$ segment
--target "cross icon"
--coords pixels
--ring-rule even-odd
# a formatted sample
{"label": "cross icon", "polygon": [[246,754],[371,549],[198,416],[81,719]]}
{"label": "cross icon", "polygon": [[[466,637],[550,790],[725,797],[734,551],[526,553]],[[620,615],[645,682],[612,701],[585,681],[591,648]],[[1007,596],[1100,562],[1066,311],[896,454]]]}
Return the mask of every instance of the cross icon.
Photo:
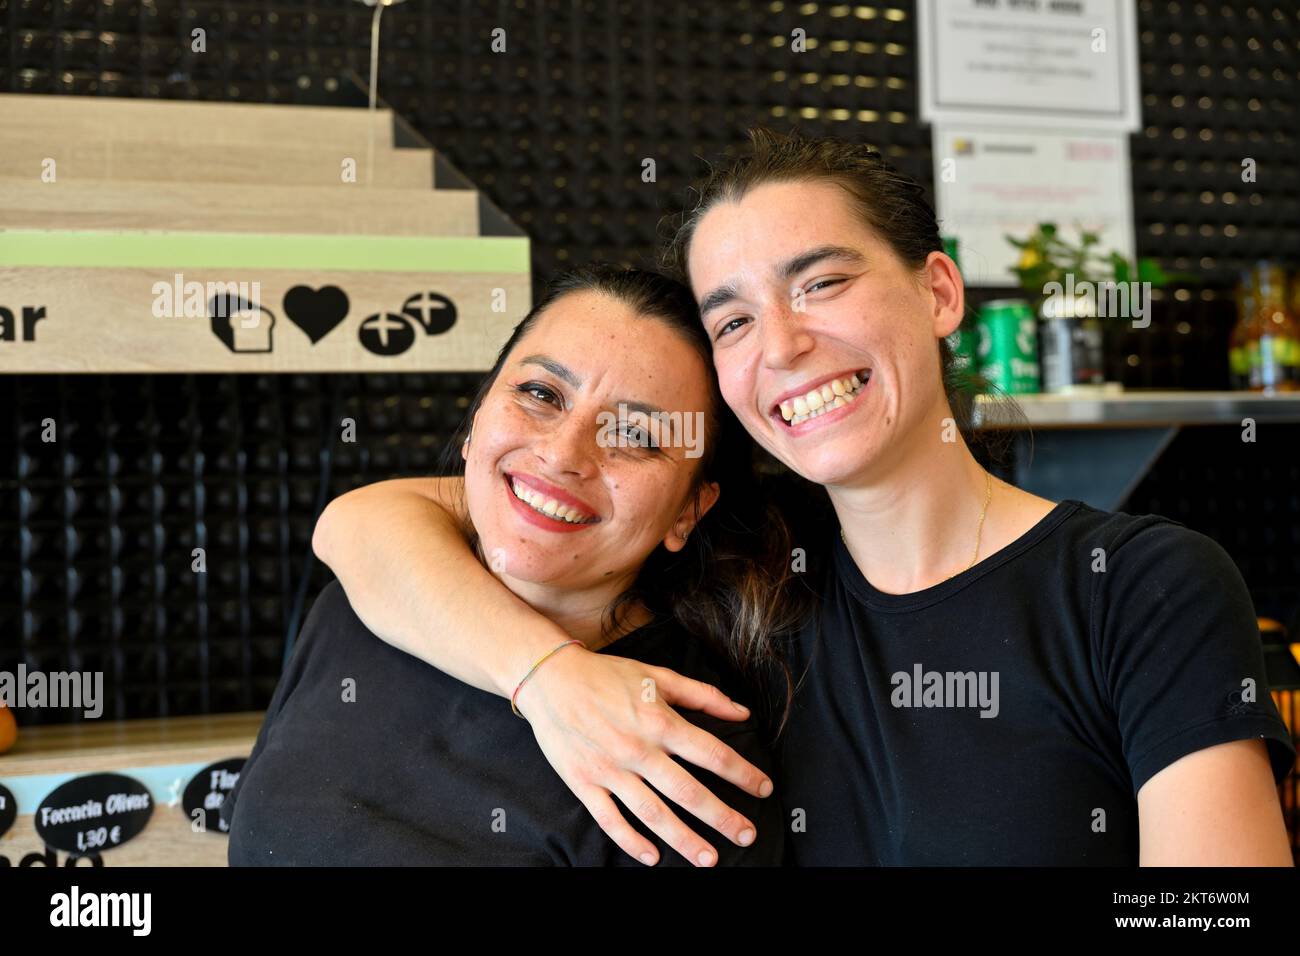
{"label": "cross icon", "polygon": [[372,331],[377,330],[381,347],[387,348],[389,332],[408,328],[405,322],[400,321],[388,313],[380,313],[373,322],[367,323],[367,329]]}
{"label": "cross icon", "polygon": [[422,292],[408,298],[403,307],[403,312],[418,320],[428,333],[436,315],[445,312],[449,307],[454,308],[445,297],[431,292]]}

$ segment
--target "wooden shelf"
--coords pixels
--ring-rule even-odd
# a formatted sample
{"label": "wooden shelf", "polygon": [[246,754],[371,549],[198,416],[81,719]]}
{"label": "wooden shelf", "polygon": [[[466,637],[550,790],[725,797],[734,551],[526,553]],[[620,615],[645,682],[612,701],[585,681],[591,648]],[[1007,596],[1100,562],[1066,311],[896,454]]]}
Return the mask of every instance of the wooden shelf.
{"label": "wooden shelf", "polygon": [[208,832],[196,831],[179,800],[184,787],[203,767],[226,760],[246,758],[251,752],[264,717],[262,711],[231,714],[122,721],[93,720],[63,725],[20,727],[17,745],[0,759],[0,782],[13,794],[18,810],[13,826],[0,837],[0,854],[13,866],[28,858],[53,859],[53,865],[65,865],[67,853],[48,849],[35,829],[34,814],[46,796],[73,777],[98,773],[123,773],[141,783],[151,793],[153,810],[145,829],[131,840],[100,853],[105,866],[224,866],[227,858],[227,837],[214,828]]}
{"label": "wooden shelf", "polygon": [[[1271,394],[1235,391],[1132,391],[1108,394],[1037,394],[1012,396],[1028,420],[1028,426],[1036,428],[1116,428],[1159,427],[1206,424],[1240,424],[1246,417],[1261,423],[1300,422],[1300,392]],[[997,399],[980,396],[976,404],[976,422],[981,427],[1024,428],[1026,423],[1013,420]]]}
{"label": "wooden shelf", "polygon": [[189,763],[248,755],[264,717],[262,711],[230,714],[122,721],[89,720],[77,723],[19,728],[19,738],[10,752],[0,756],[0,780],[21,775],[75,772],[79,773],[172,762]]}

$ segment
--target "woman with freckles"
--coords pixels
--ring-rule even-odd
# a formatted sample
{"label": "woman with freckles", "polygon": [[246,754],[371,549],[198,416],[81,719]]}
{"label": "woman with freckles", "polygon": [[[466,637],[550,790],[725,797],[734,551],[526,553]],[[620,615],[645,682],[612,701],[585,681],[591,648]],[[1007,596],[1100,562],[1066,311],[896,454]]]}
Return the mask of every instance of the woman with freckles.
{"label": "woman with freckles", "polygon": [[[792,621],[787,607],[771,597],[781,591],[790,544],[784,526],[755,493],[747,439],[723,408],[709,364],[709,347],[688,289],[655,273],[598,266],[559,277],[506,343],[472,405],[458,450],[465,465],[456,532],[467,545],[463,560],[497,581],[508,598],[565,634],[534,661],[538,674],[577,651],[638,662],[641,699],[654,700],[656,674],[678,674],[732,688],[777,666],[771,637]],[[231,865],[636,865],[599,827],[591,814],[549,768],[529,725],[493,694],[472,686],[474,672],[444,674],[377,638],[336,581],[314,603],[235,788],[223,805]],[[781,862],[783,840],[777,807],[709,774],[700,780],[759,826],[719,851],[718,864],[771,865]],[[741,718],[729,703],[721,713],[694,713],[692,731],[701,750],[717,737],[759,767],[771,764],[757,720]],[[449,617],[474,615],[473,596],[452,586],[441,595]],[[640,833],[657,856],[668,846],[648,827]],[[354,547],[375,547],[374,529],[360,529]],[[639,793],[622,792],[626,807],[646,811]],[[704,434],[690,437],[680,423],[699,419]]]}
{"label": "woman with freckles", "polygon": [[[706,772],[762,798],[774,779],[790,863],[817,865],[1291,865],[1276,786],[1295,761],[1295,749],[1267,690],[1254,607],[1237,567],[1216,542],[1166,518],[1100,511],[1078,500],[1046,501],[994,478],[972,454],[971,401],[946,342],[966,311],[962,277],[943,249],[935,216],[922,191],[866,146],[756,131],[747,152],[703,182],[667,253],[693,292],[724,401],[755,442],[802,480],[778,493],[795,529],[791,567],[819,596],[784,653],[794,684],[793,706],[778,726],[775,773],[766,774],[720,740],[705,740],[687,717],[695,709],[725,716],[728,695],[690,675],[654,674],[658,697],[640,699],[641,663],[583,651],[555,659],[516,698],[552,766],[630,859],[655,855],[649,840],[612,803],[611,794],[683,857],[701,866],[754,830],[754,818],[703,780]],[[465,543],[454,532],[455,483],[416,480],[379,483],[333,501],[317,525],[316,548],[380,636],[437,667],[507,697],[532,658],[564,636],[563,629],[515,601],[487,574],[464,566]],[[362,529],[381,538],[373,549],[349,544]],[[457,607],[439,599],[452,587],[464,596]]]}

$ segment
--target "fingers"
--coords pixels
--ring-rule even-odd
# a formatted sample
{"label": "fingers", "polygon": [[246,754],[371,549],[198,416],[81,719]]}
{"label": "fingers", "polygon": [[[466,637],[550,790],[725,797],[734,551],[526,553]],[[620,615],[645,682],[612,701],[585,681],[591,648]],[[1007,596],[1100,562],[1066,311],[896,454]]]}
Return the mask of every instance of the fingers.
{"label": "fingers", "polygon": [[700,711],[725,720],[745,720],[751,715],[749,709],[738,702],[734,702],[718,688],[710,684],[685,677],[667,668],[653,668],[652,672],[661,698],[674,707]]}
{"label": "fingers", "polygon": [[[773,792],[773,783],[766,774],[712,734],[686,720],[673,711],[661,739],[666,750],[732,784],[753,796],[766,797]],[[696,807],[688,807],[692,812],[696,812]]]}
{"label": "fingers", "polygon": [[[738,846],[750,846],[757,837],[755,824],[701,784],[675,757],[701,768],[752,795],[764,798],[773,792],[770,778],[720,739],[684,719],[673,706],[702,710],[722,719],[743,720],[746,716],[715,686],[683,677],[668,669],[597,655],[576,655],[567,661],[572,667],[587,657],[600,662],[597,671],[613,667],[617,680],[587,680],[583,695],[561,694],[536,713],[526,712],[544,754],[606,835],[630,858],[653,864],[661,854],[654,843],[629,824],[623,813],[630,811],[658,840],[695,866],[714,866],[720,857],[712,845],[674,815],[679,806]],[[550,668],[553,681],[564,675],[564,666]],[[576,710],[571,706],[580,696],[584,704]]]}
{"label": "fingers", "polygon": [[628,823],[609,794],[598,787],[584,787],[574,789],[575,794],[601,829],[630,857],[650,866],[658,862],[659,854],[656,846]]}
{"label": "fingers", "polygon": [[751,845],[756,837],[756,826],[743,815],[730,807],[703,785],[687,770],[660,750],[648,760],[648,764],[640,770],[645,781],[674,804],[681,807],[740,847]]}
{"label": "fingers", "polygon": [[621,802],[657,836],[689,862],[697,866],[714,866],[719,856],[711,845],[685,826],[656,793],[643,781],[632,774],[623,774],[612,792]]}

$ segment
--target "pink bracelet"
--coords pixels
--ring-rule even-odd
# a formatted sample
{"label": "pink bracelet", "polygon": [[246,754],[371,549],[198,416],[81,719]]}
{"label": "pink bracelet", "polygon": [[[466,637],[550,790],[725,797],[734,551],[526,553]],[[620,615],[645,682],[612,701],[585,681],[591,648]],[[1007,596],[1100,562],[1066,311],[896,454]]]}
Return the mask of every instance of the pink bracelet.
{"label": "pink bracelet", "polygon": [[533,675],[540,666],[544,662],[551,656],[563,648],[571,644],[581,644],[582,642],[576,639],[571,639],[562,643],[541,657],[532,667],[519,683],[511,697],[511,705],[513,713],[517,716],[522,717],[516,706],[516,699],[519,692],[522,687]]}

